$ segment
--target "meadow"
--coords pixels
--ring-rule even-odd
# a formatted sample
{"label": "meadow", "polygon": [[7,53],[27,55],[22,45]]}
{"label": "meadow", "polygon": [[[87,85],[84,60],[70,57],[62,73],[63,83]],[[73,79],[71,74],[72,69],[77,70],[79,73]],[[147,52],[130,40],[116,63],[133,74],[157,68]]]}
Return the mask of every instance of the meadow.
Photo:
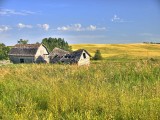
{"label": "meadow", "polygon": [[73,50],[79,49],[83,48],[90,52],[91,55],[93,56],[96,50],[99,49],[101,52],[103,57],[108,60],[112,60],[127,59],[147,59],[149,58],[160,59],[160,45],[158,44],[145,44],[140,43],[136,44],[76,44],[72,45]]}
{"label": "meadow", "polygon": [[[87,45],[83,47],[93,54],[97,48],[101,50],[103,56],[106,54],[105,60],[97,62],[92,61],[90,66],[83,66],[79,67],[75,65],[64,65],[42,64],[13,64],[0,66],[0,119],[7,120],[133,120],[137,119],[144,120],[160,120],[160,62],[158,53],[160,50],[157,46],[153,47],[152,45],[149,47],[143,46],[135,47],[136,49],[143,51],[142,47],[150,52],[155,52],[154,56],[150,54],[147,56],[138,57],[142,54],[137,51],[137,57],[135,56],[133,60],[122,61],[121,57],[125,60],[125,54],[123,57],[123,52],[117,50],[117,56],[107,57],[107,51],[109,55],[111,53],[104,46],[108,45],[101,45],[102,47],[93,47],[93,45]],[[75,45],[72,49],[77,49],[82,46]],[[133,51],[129,46],[128,54]],[[118,48],[123,45],[113,46]],[[111,52],[116,54],[116,49]],[[126,45],[124,45],[124,46],[126,50]]]}

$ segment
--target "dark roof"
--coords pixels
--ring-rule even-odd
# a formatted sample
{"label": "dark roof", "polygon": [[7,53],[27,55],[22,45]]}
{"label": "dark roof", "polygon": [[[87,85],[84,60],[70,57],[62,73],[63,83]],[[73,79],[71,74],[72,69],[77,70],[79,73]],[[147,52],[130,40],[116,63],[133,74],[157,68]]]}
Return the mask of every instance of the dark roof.
{"label": "dark roof", "polygon": [[74,61],[78,61],[80,58],[84,50],[91,58],[91,55],[84,49],[80,49],[78,50],[77,50],[73,52],[70,54],[71,58],[75,59],[74,60]]}
{"label": "dark roof", "polygon": [[61,56],[59,57],[66,55],[64,54],[69,54],[71,52],[63,50],[59,48],[55,47],[49,55],[49,56],[53,57],[59,55],[57,56]]}
{"label": "dark roof", "polygon": [[49,56],[51,57],[51,62],[54,63],[61,62],[68,63],[72,63],[70,64],[78,62],[84,50],[91,58],[91,56],[85,49],[81,49],[71,52],[71,53],[68,51],[63,50],[59,48],[54,48],[50,54]]}
{"label": "dark roof", "polygon": [[74,51],[69,54],[68,54],[60,60],[65,62],[66,60],[68,62],[69,59],[70,63],[74,63],[78,62],[84,50],[91,58],[91,55],[84,49],[80,49],[75,51]]}
{"label": "dark roof", "polygon": [[[35,53],[36,55],[38,48],[43,44],[16,44],[10,51],[8,55],[19,56],[35,56]],[[46,48],[44,45],[43,46]]]}

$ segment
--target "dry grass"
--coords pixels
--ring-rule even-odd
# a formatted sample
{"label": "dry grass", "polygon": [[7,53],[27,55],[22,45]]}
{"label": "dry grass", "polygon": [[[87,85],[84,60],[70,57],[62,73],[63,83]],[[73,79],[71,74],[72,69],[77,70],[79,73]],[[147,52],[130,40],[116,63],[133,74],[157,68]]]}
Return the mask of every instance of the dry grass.
{"label": "dry grass", "polygon": [[0,66],[0,72],[0,119],[9,120],[100,120],[117,119],[115,120],[124,119],[128,120],[130,119],[153,120],[160,120],[160,76],[160,63],[157,61],[136,61],[138,62],[122,63],[98,62],[97,64],[93,64],[89,67],[82,67],[63,65],[39,64],[26,64],[16,65]]}
{"label": "dry grass", "polygon": [[119,57],[124,57],[129,56],[131,58],[160,58],[160,45],[158,44],[76,44],[72,45],[73,50],[77,50],[78,49],[83,48],[87,50],[92,54],[90,55],[94,55],[95,52],[98,48],[101,52],[103,57],[108,58],[113,57],[117,56],[115,57],[121,56]]}

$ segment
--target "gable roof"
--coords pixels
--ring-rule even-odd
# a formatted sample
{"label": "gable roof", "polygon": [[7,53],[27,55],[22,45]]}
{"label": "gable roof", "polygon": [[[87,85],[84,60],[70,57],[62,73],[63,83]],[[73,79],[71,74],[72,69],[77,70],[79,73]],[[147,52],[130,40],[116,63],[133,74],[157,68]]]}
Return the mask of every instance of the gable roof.
{"label": "gable roof", "polygon": [[73,58],[75,61],[79,61],[80,58],[83,52],[83,51],[89,55],[91,58],[91,55],[84,49],[80,49],[78,50],[77,50],[73,52],[70,54],[71,58]]}
{"label": "gable roof", "polygon": [[66,51],[62,49],[55,47],[49,55],[50,56],[54,57],[54,56],[58,55],[59,56],[64,56],[65,54],[69,54],[71,52],[67,51]]}
{"label": "gable roof", "polygon": [[84,49],[80,49],[78,50],[71,52],[73,53],[68,54],[64,57],[59,60],[66,62],[74,63],[78,62],[83,52],[83,51],[89,55],[91,58],[91,55]]}
{"label": "gable roof", "polygon": [[[47,49],[43,44],[16,44],[10,51],[8,55],[19,56],[35,56],[39,47],[42,45]],[[48,50],[47,51],[48,53]]]}

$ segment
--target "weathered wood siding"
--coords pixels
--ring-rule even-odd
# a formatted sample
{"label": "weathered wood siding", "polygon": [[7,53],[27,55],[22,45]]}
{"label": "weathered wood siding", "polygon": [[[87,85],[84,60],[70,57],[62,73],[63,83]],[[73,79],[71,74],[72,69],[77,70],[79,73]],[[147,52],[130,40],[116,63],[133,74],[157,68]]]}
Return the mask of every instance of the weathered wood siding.
{"label": "weathered wood siding", "polygon": [[41,44],[38,48],[36,52],[35,50],[36,54],[32,55],[24,55],[26,54],[22,55],[9,55],[10,61],[14,63],[33,63],[40,62],[38,63],[43,62],[48,63],[49,61],[48,54],[49,54],[46,48]]}
{"label": "weathered wood siding", "polygon": [[16,63],[20,63],[20,59],[23,59],[24,61],[24,63],[33,63],[34,61],[34,57],[30,57],[18,56],[9,56],[11,62]]}
{"label": "weathered wood siding", "polygon": [[[84,50],[78,62],[78,66],[83,65],[89,65],[90,63],[90,57]],[[84,58],[84,54],[83,56],[84,53],[86,58]]]}

